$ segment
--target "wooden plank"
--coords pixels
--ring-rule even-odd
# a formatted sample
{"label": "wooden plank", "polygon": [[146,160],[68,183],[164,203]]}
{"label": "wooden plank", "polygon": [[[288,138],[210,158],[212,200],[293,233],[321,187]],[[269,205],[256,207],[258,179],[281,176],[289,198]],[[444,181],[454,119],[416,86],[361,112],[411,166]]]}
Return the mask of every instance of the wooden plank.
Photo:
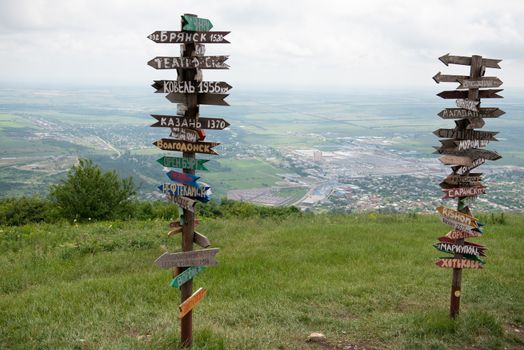
{"label": "wooden plank", "polygon": [[203,248],[206,248],[210,246],[211,245],[209,240],[205,235],[198,233],[200,232],[195,231],[194,234],[193,241],[198,245]]}
{"label": "wooden plank", "polygon": [[478,112],[478,107],[480,103],[479,101],[474,101],[466,99],[457,99],[456,102],[457,107],[474,112]]}
{"label": "wooden plank", "polygon": [[[227,94],[197,94],[197,103],[205,105],[217,105],[230,106],[224,99],[229,95]],[[175,103],[185,103],[187,96],[186,94],[178,93],[170,93],[165,96],[170,102]]]}
{"label": "wooden plank", "polygon": [[180,304],[179,309],[180,313],[179,314],[179,318],[182,319],[187,314],[203,299],[207,292],[205,288],[199,288],[198,290],[183,302]]}
{"label": "wooden plank", "polygon": [[489,144],[489,140],[457,140],[449,139],[447,140],[440,140],[442,145],[441,149],[447,149],[459,151],[463,151],[474,148],[481,148],[486,146]]}
{"label": "wooden plank", "polygon": [[172,170],[166,173],[170,180],[183,184],[185,184],[193,186],[198,187],[198,184],[195,182],[201,177],[192,174],[182,173],[175,171]]}
{"label": "wooden plank", "polygon": [[[437,96],[438,96],[445,99],[467,99],[468,97],[468,91],[454,90],[446,90],[448,91],[443,91],[437,94]],[[497,93],[503,91],[503,89],[488,89],[486,90],[480,90],[479,93],[479,98],[504,98],[501,96]]]}
{"label": "wooden plank", "polygon": [[180,207],[189,211],[190,212],[194,212],[194,209],[196,202],[195,200],[189,198],[177,196],[174,196],[168,193],[167,196],[168,201],[175,204],[179,205]]}
{"label": "wooden plank", "polygon": [[466,238],[479,237],[481,236],[481,232],[475,231],[469,231],[469,232],[457,230],[453,230],[448,232],[445,236],[445,237],[450,239],[453,240],[458,240]]}
{"label": "wooden plank", "polygon": [[175,168],[182,168],[196,170],[208,171],[204,164],[210,160],[204,159],[195,159],[179,157],[172,157],[164,156],[157,160],[157,162],[166,167]]}
{"label": "wooden plank", "polygon": [[220,248],[209,248],[211,249],[206,249],[191,251],[185,251],[174,253],[163,253],[155,262],[158,267],[163,268],[183,267],[194,266],[203,266],[216,265],[217,261],[215,260],[215,256],[218,252]]}
{"label": "wooden plank", "polygon": [[471,162],[479,158],[483,158],[487,160],[493,160],[491,161],[497,160],[503,158],[495,151],[483,149],[472,148],[461,150],[448,149],[444,148],[439,148],[433,153],[438,154],[444,154],[449,156],[464,157],[468,158],[472,161],[468,164],[458,163],[451,163],[449,164],[464,165],[472,165]]}
{"label": "wooden plank", "polygon": [[[487,249],[485,246],[477,243],[471,242],[466,242],[465,240],[464,245],[470,246],[478,248],[479,254],[479,256],[485,256],[485,252]],[[439,242],[451,244],[456,244],[455,240],[447,237],[443,236],[438,238]],[[461,254],[475,255],[476,254],[472,254],[466,252]]]}
{"label": "wooden plank", "polygon": [[163,150],[184,152],[188,152],[218,155],[218,153],[212,148],[220,145],[220,143],[212,142],[190,142],[164,138],[153,142],[156,147]]}
{"label": "wooden plank", "polygon": [[196,130],[191,129],[187,128],[171,128],[170,138],[171,137],[175,139],[183,141],[196,142],[203,139],[198,131]]}
{"label": "wooden plank", "polygon": [[433,134],[439,137],[444,138],[462,139],[475,140],[479,140],[498,141],[494,136],[499,132],[483,131],[468,130],[446,129],[442,128],[434,131]]}
{"label": "wooden plank", "polygon": [[201,18],[194,16],[187,15],[183,15],[182,18],[182,24],[183,22],[182,29],[184,31],[199,31],[208,32],[213,26],[210,20],[209,19]]}
{"label": "wooden plank", "polygon": [[207,267],[205,266],[191,266],[179,274],[175,277],[173,279],[170,284],[172,286],[170,287],[179,288],[184,284],[195,277],[197,274],[207,269]]}
{"label": "wooden plank", "polygon": [[[460,56],[456,56],[448,54],[439,57],[439,60],[447,66],[450,64],[467,65],[472,65],[472,57]],[[490,59],[482,58],[481,65],[482,65],[488,68],[495,68],[499,69],[501,68],[499,64],[502,60],[500,59]]]}
{"label": "wooden plank", "polygon": [[443,206],[440,206],[436,208],[437,211],[442,217],[454,220],[472,228],[479,228],[478,220],[474,217],[456,210],[448,208]]}
{"label": "wooden plank", "polygon": [[228,59],[228,56],[214,56],[192,57],[179,57],[161,56],[157,56],[146,63],[150,66],[158,70],[165,69],[229,69],[229,65],[224,62]]}
{"label": "wooden plank", "polygon": [[452,258],[441,258],[436,261],[436,265],[443,268],[463,269],[465,268],[474,269],[478,269],[483,268],[483,263],[477,260],[464,259]]}
{"label": "wooden plank", "polygon": [[224,38],[231,32],[227,31],[217,31],[211,32],[199,31],[195,32],[173,31],[156,31],[147,36],[149,39],[157,43],[174,43],[179,44],[202,43],[231,43]]}
{"label": "wooden plank", "polygon": [[155,80],[151,87],[156,89],[155,93],[199,93],[220,94],[224,94],[228,93],[232,86],[225,82],[221,81],[187,81],[165,80]]}
{"label": "wooden plank", "polygon": [[441,190],[446,194],[441,198],[444,199],[464,197],[473,197],[478,196],[481,194],[485,194],[486,192],[486,187],[482,186],[477,186],[473,187],[465,187],[449,188]]}
{"label": "wooden plank", "polygon": [[450,226],[454,228],[454,230],[457,230],[472,234],[472,236],[476,232],[482,234],[482,230],[478,228],[473,228],[458,221],[445,217],[441,217],[441,222]]}
{"label": "wooden plank", "polygon": [[438,72],[432,79],[437,83],[444,82],[452,82],[457,83],[462,79],[468,79],[469,77],[470,76],[456,75],[445,75],[440,73],[442,72]]}
{"label": "wooden plank", "polygon": [[447,108],[440,112],[438,116],[444,119],[461,119],[465,118],[469,119],[480,118],[497,118],[506,113],[498,108],[479,108],[478,111],[471,111],[466,109],[458,108]]}
{"label": "wooden plank", "polygon": [[459,89],[482,88],[486,88],[497,87],[501,86],[503,82],[497,77],[482,77],[475,79],[470,79],[469,76],[459,79],[460,85],[456,88]]}
{"label": "wooden plank", "polygon": [[175,196],[182,196],[189,197],[193,199],[195,198],[207,196],[207,192],[210,188],[209,186],[199,185],[202,187],[196,187],[185,184],[171,183],[165,183],[157,187],[162,193],[169,193]]}
{"label": "wooden plank", "polygon": [[150,126],[153,127],[167,127],[199,129],[214,130],[222,130],[230,126],[228,122],[222,118],[208,117],[201,117],[195,118],[181,116],[159,115],[150,115],[158,121]]}
{"label": "wooden plank", "polygon": [[443,181],[443,182],[451,185],[468,186],[479,183],[481,181],[482,181],[481,173],[471,173],[468,175],[461,176],[459,175],[454,175],[452,174],[447,176]]}
{"label": "wooden plank", "polygon": [[445,155],[441,157],[440,156],[439,161],[446,165],[455,165],[470,166],[473,164],[473,160],[471,158],[463,156]]}
{"label": "wooden plank", "polygon": [[485,163],[486,160],[483,158],[479,158],[474,160],[472,165],[468,166],[462,166],[452,167],[453,173],[458,175],[462,175],[472,170]]}

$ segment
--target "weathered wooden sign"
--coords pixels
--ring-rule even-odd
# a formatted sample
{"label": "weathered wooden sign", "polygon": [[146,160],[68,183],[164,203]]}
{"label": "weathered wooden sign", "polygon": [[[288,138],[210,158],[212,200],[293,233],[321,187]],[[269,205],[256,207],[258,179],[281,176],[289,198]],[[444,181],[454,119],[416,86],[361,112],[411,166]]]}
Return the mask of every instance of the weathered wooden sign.
{"label": "weathered wooden sign", "polygon": [[175,171],[172,170],[166,173],[170,180],[183,184],[187,184],[193,186],[198,187],[198,184],[195,182],[201,177],[195,175],[186,173],[182,173]]}
{"label": "weathered wooden sign", "polygon": [[465,156],[445,155],[439,158],[439,159],[443,164],[448,165],[455,165],[470,166],[473,164],[473,160],[470,158]]}
{"label": "weathered wooden sign", "polygon": [[161,192],[165,193],[169,193],[175,196],[183,196],[193,198],[207,197],[207,190],[209,190],[209,186],[199,185],[201,187],[196,187],[184,184],[172,183],[164,183],[158,187]]}
{"label": "weathered wooden sign", "polygon": [[199,43],[230,43],[224,37],[230,33],[229,31],[217,31],[213,32],[203,31],[190,32],[178,31],[155,31],[148,36],[149,39],[157,43],[176,43],[180,44]]}
{"label": "weathered wooden sign", "polygon": [[200,129],[213,130],[223,130],[231,125],[225,120],[221,118],[207,118],[203,117],[193,118],[180,116],[158,115],[150,115],[158,121],[150,126],[153,127],[168,127]]}
{"label": "weathered wooden sign", "polygon": [[481,148],[486,146],[489,144],[489,140],[461,140],[448,139],[444,140],[440,140],[442,147],[434,147],[438,150],[442,149],[442,150],[446,149],[454,151],[463,151],[474,148]]}
{"label": "weathered wooden sign", "polygon": [[220,248],[209,248],[211,249],[206,249],[190,251],[186,251],[174,253],[165,253],[160,256],[155,262],[159,268],[164,268],[182,267],[195,266],[203,266],[216,265],[217,261],[215,260],[215,256],[218,252]]}
{"label": "weathered wooden sign", "polygon": [[225,82],[217,81],[187,81],[165,80],[155,80],[151,87],[156,89],[155,93],[197,93],[224,94],[228,93],[232,86]]}
{"label": "weathered wooden sign", "polygon": [[446,108],[437,115],[444,119],[460,119],[465,118],[469,119],[484,118],[497,118],[506,113],[498,108],[479,108],[478,111],[471,111],[466,109],[458,108]]}
{"label": "weathered wooden sign", "polygon": [[179,314],[179,318],[182,319],[188,313],[203,299],[207,292],[205,288],[199,288],[199,289],[181,304],[180,303],[179,309],[180,313]]}
{"label": "weathered wooden sign", "polygon": [[[439,60],[447,66],[450,64],[467,65],[472,65],[472,57],[458,56],[450,55],[449,53],[440,57],[439,56]],[[480,65],[490,68],[496,68],[500,69],[499,63],[503,60],[499,59],[489,59],[483,58]]]}
{"label": "weathered wooden sign", "polygon": [[205,270],[207,266],[191,266],[179,274],[172,280],[170,285],[175,288],[179,288],[188,281],[192,279],[199,273]]}
{"label": "weathered wooden sign", "polygon": [[459,79],[460,84],[457,89],[467,89],[474,88],[472,89],[481,88],[485,88],[498,87],[502,85],[502,81],[496,77],[482,77],[475,79],[470,79],[469,76]]}
{"label": "weathered wooden sign", "polygon": [[[444,91],[437,94],[437,96],[438,96],[445,99],[467,99],[468,97],[468,91],[452,90],[447,90],[449,91]],[[504,98],[501,96],[497,93],[503,91],[503,89],[490,89],[486,90],[480,90],[478,91],[479,95],[479,98]]]}
{"label": "weathered wooden sign", "polygon": [[452,240],[458,240],[466,238],[476,237],[480,237],[481,236],[481,232],[477,231],[469,231],[469,232],[457,230],[453,230],[448,232],[445,236],[446,237]]}
{"label": "weathered wooden sign", "polygon": [[456,221],[461,223],[472,228],[479,228],[478,221],[476,218],[472,216],[453,209],[442,206],[436,208],[438,212],[442,217]]}
{"label": "weathered wooden sign", "polygon": [[229,69],[229,65],[225,64],[225,62],[228,58],[228,56],[214,56],[192,57],[177,57],[157,56],[146,63],[152,67],[156,69],[196,69],[194,68],[203,69]]}
{"label": "weathered wooden sign", "polygon": [[472,165],[468,166],[462,166],[452,167],[453,173],[453,174],[457,175],[461,175],[465,174],[481,165],[485,163],[486,160],[483,158],[478,158],[473,161]]}
{"label": "weathered wooden sign", "polygon": [[438,237],[439,243],[435,244],[434,247],[439,250],[445,252],[454,254],[473,255],[478,257],[481,256],[485,256],[486,247],[482,245],[470,242],[465,242],[462,244],[457,244],[456,241],[447,237]]}
{"label": "weathered wooden sign", "polygon": [[454,174],[449,175],[445,178],[443,182],[451,185],[468,186],[475,185],[481,181],[482,180],[481,173],[471,173],[468,175],[452,175]]}
{"label": "weathered wooden sign", "polygon": [[[443,148],[439,148],[433,153],[438,154],[445,154],[450,156],[465,157],[469,158],[472,161],[476,159],[482,158],[488,160],[497,160],[503,158],[495,151],[493,151],[484,149],[472,148],[460,150],[449,149]],[[470,164],[459,164],[462,165],[472,165]]]}
{"label": "weathered wooden sign", "polygon": [[171,137],[178,140],[193,142],[196,142],[200,140],[203,140],[200,133],[196,130],[185,128],[171,128],[170,138]]}
{"label": "weathered wooden sign", "polygon": [[211,142],[192,142],[182,141],[171,139],[167,139],[163,138],[152,143],[157,147],[163,150],[173,151],[188,152],[209,154],[218,155],[218,153],[212,149],[221,143]]}
{"label": "weathered wooden sign", "polygon": [[192,199],[184,197],[171,195],[172,194],[168,193],[167,196],[168,201],[174,203],[178,205],[182,208],[187,210],[191,212],[194,212],[194,208],[196,203],[196,201]]}
{"label": "weathered wooden sign", "polygon": [[463,268],[478,269],[483,268],[483,263],[477,260],[464,259],[452,258],[441,258],[436,261],[436,265],[440,267],[444,268],[465,269]]}
{"label": "weathered wooden sign", "polygon": [[443,189],[443,192],[446,194],[441,198],[446,199],[451,198],[468,197],[472,197],[477,196],[481,194],[485,194],[486,192],[486,187],[482,186],[476,186],[474,187],[465,187],[453,188]]}
{"label": "weathered wooden sign", "polygon": [[[217,105],[230,106],[224,99],[229,95],[227,94],[198,94],[197,97],[198,104],[211,105]],[[187,95],[179,93],[173,93],[173,92],[166,95],[166,97],[170,102],[177,103],[186,103]]]}
{"label": "weathered wooden sign", "polygon": [[470,76],[456,75],[449,75],[441,74],[441,72],[439,72],[432,78],[436,83],[445,82],[454,82],[458,83],[460,79],[468,79],[469,77]]}
{"label": "weathered wooden sign", "polygon": [[208,171],[204,164],[210,160],[204,159],[200,159],[177,157],[170,157],[164,156],[157,160],[160,164],[166,167],[187,169],[198,170]]}
{"label": "weathered wooden sign", "polygon": [[457,107],[473,112],[478,112],[478,106],[480,102],[478,101],[474,101],[467,99],[457,99],[456,102]]}
{"label": "weathered wooden sign", "polygon": [[213,26],[210,20],[209,19],[201,18],[193,16],[183,15],[182,17],[183,25],[182,30],[187,31],[209,31]]}
{"label": "weathered wooden sign", "polygon": [[178,227],[174,228],[168,232],[168,236],[170,237],[174,235],[182,232],[182,227]]}
{"label": "weathered wooden sign", "polygon": [[210,246],[211,245],[209,240],[205,235],[201,234],[198,232],[194,231],[193,241],[198,245],[203,248],[206,248]]}
{"label": "weathered wooden sign", "polygon": [[484,131],[468,130],[446,129],[442,128],[434,131],[433,134],[439,137],[444,138],[464,139],[475,140],[479,140],[498,141],[494,136],[499,132]]}

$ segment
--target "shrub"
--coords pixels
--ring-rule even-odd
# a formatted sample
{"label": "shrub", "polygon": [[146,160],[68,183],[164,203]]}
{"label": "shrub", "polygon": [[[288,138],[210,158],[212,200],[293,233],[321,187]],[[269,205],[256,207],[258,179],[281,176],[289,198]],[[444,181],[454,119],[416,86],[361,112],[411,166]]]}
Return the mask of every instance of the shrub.
{"label": "shrub", "polygon": [[0,199],[0,225],[6,225],[13,226],[24,225],[29,223],[47,221],[53,221],[56,219],[53,207],[49,201],[39,197],[16,197],[10,198]]}

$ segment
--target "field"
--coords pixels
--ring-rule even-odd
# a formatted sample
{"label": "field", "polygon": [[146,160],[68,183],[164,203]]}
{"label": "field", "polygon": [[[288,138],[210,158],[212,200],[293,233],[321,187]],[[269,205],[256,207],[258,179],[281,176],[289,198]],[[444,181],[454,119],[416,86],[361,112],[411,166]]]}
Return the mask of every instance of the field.
{"label": "field", "polygon": [[[216,256],[220,263],[197,276],[195,286],[208,288],[208,295],[196,308],[194,317],[195,349],[524,349],[524,265],[522,231],[524,215],[513,215],[506,218],[506,223],[495,224],[486,216],[486,235],[476,241],[489,247],[486,269],[464,272],[461,316],[454,322],[447,319],[451,270],[437,268],[432,262],[442,254],[432,247],[436,237],[448,231],[435,216],[361,214],[349,216],[309,215],[284,219],[204,219],[199,228],[221,252]],[[156,267],[153,262],[166,249],[173,251],[179,247],[179,237],[168,238],[166,221],[135,221],[80,224],[36,225],[0,228],[0,263],[3,269],[0,284],[0,349],[174,349],[179,338],[178,306],[179,292],[169,286],[170,272]],[[326,333],[327,341],[321,344],[305,343],[307,336],[314,331]]]}

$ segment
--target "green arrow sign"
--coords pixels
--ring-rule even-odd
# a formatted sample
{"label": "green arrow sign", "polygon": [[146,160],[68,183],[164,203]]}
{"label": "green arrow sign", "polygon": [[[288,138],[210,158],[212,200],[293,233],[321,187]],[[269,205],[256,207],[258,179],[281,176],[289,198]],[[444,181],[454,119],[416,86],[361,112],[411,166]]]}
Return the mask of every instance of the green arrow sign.
{"label": "green arrow sign", "polygon": [[183,15],[182,17],[184,22],[183,28],[181,28],[185,31],[209,31],[213,26],[210,20],[204,18],[200,18],[192,16]]}
{"label": "green arrow sign", "polygon": [[183,284],[192,279],[200,272],[204,271],[207,268],[204,266],[192,266],[190,267],[189,267],[181,273],[174,278],[171,283],[171,287],[180,288]]}
{"label": "green arrow sign", "polygon": [[208,171],[208,169],[203,164],[209,160],[203,159],[195,159],[175,157],[169,157],[165,156],[157,160],[160,164],[166,167],[175,168],[184,168],[188,169]]}

